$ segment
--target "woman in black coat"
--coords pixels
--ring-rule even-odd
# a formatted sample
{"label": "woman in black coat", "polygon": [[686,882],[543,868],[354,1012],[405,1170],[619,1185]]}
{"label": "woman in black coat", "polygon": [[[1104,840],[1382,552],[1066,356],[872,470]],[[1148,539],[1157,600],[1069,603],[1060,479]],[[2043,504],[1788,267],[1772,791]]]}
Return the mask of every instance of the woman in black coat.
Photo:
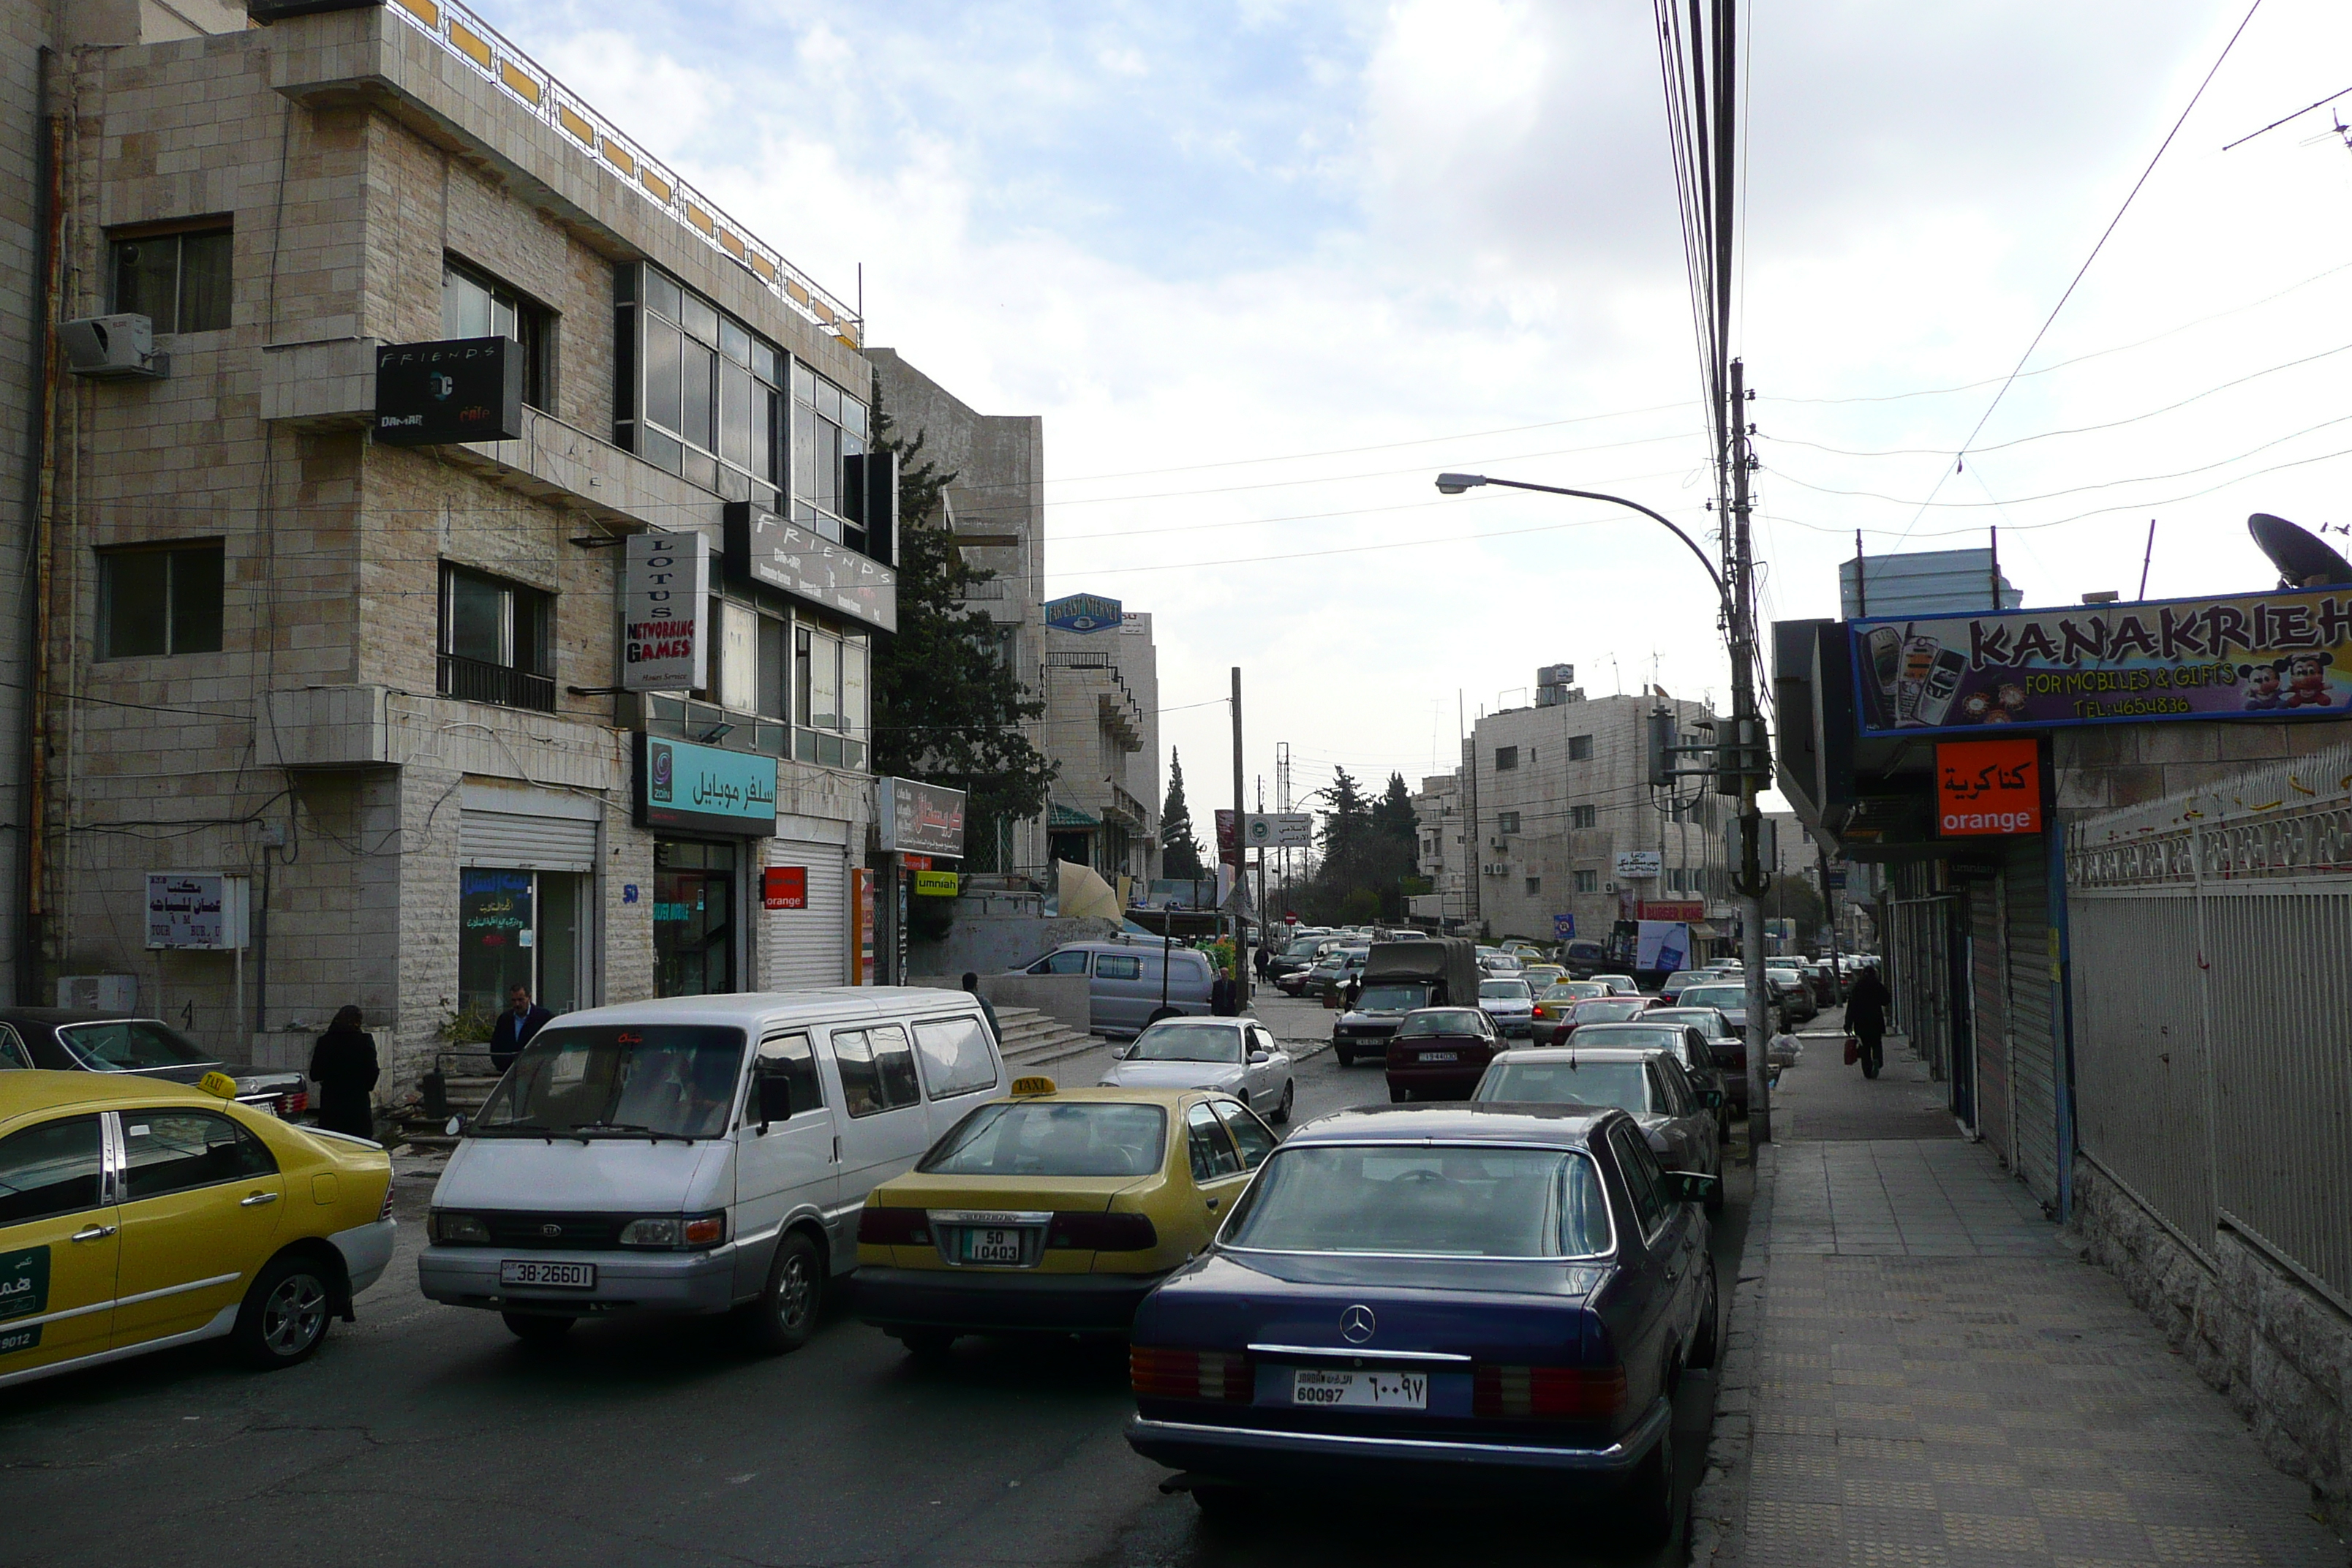
{"label": "woman in black coat", "polygon": [[1849,991],[1844,1016],[1845,1027],[1859,1039],[1864,1077],[1875,1079],[1883,1061],[1882,1041],[1886,1023],[1886,1007],[1893,998],[1874,965],[1865,967]]}
{"label": "woman in black coat", "polygon": [[374,1117],[370,1097],[381,1073],[373,1036],[362,1031],[361,1010],[355,1005],[345,1005],[338,1012],[326,1033],[318,1037],[308,1074],[320,1087],[319,1124],[325,1129],[372,1140],[375,1137]]}

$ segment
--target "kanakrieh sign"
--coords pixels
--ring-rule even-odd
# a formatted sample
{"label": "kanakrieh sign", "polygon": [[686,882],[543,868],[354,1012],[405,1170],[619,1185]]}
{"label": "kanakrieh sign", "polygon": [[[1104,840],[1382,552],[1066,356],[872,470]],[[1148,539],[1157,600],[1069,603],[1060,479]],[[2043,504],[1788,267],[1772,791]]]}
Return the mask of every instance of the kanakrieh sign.
{"label": "kanakrieh sign", "polygon": [[651,531],[631,537],[626,543],[622,592],[623,629],[621,685],[629,691],[684,691],[707,686],[707,607],[709,592],[709,546],[700,533]]}

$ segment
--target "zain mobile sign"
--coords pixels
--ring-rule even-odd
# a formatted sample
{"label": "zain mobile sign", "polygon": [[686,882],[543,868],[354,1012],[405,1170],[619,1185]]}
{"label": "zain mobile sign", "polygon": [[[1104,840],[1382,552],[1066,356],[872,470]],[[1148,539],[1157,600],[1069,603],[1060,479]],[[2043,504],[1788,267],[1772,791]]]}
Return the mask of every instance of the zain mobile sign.
{"label": "zain mobile sign", "polygon": [[693,828],[740,837],[770,837],[775,832],[777,773],[775,758],[640,734],[642,749],[638,780],[641,826]]}
{"label": "zain mobile sign", "polygon": [[2042,727],[2191,719],[2339,717],[2352,711],[2352,589],[2324,588],[2231,597],[2087,605],[1906,620],[1852,622],[1858,716],[1864,734],[1950,732],[2010,723]]}

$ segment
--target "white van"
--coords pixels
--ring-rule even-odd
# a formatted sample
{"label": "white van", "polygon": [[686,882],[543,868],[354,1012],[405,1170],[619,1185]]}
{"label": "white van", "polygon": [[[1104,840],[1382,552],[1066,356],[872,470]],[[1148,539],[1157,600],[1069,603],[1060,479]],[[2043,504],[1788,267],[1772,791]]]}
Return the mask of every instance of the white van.
{"label": "white van", "polygon": [[542,1027],[466,1128],[436,1190],[419,1274],[423,1294],[437,1302],[497,1310],[522,1340],[557,1341],[580,1319],[640,1310],[683,1313],[738,1312],[755,1344],[775,1352],[798,1348],[812,1332],[828,1280],[856,1266],[857,1215],[871,1188],[910,1169],[931,1143],[975,1106],[1008,1091],[1003,1058],[973,996],[956,991],[887,986],[676,998],[566,1013]]}
{"label": "white van", "polygon": [[1142,941],[1066,943],[1027,966],[1024,972],[1031,975],[1089,974],[1091,1032],[1115,1037],[1131,1037],[1160,1016],[1210,1014],[1214,973],[1209,956],[1194,950]]}

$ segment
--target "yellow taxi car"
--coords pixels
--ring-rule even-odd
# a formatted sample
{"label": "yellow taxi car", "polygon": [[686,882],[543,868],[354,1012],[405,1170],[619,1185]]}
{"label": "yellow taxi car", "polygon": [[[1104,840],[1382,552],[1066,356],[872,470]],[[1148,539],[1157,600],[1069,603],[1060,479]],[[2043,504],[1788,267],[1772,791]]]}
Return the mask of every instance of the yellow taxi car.
{"label": "yellow taxi car", "polygon": [[1277,1142],[1266,1125],[1233,1095],[1196,1089],[1058,1089],[1049,1078],[1016,1078],[1011,1098],[978,1106],[938,1142],[912,1172],[875,1188],[860,1217],[856,1296],[859,1315],[922,1356],[942,1352],[960,1333],[1037,1332],[1124,1335],[1141,1300],[1163,1278],[1202,1249]]}
{"label": "yellow taxi car", "polygon": [[292,1125],[236,1101],[234,1080],[214,1074],[198,1087],[87,1072],[0,1070],[0,1386],[195,1341],[226,1336],[247,1363],[268,1369],[300,1362],[324,1339],[331,1314],[352,1317],[352,1299],[382,1276],[393,1251],[390,1156],[367,1141]]}

